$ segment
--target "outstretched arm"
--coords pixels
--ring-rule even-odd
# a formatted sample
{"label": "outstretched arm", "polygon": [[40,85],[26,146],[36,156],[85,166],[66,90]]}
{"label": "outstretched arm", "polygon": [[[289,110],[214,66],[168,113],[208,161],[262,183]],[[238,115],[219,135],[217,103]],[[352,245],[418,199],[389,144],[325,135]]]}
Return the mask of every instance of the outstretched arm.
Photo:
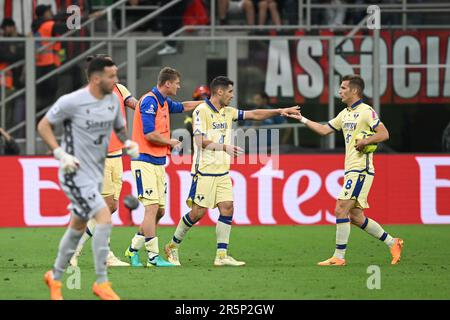
{"label": "outstretched arm", "polygon": [[285,108],[271,109],[258,109],[247,111],[245,111],[244,115],[244,119],[247,120],[264,120],[271,117],[278,116],[299,115],[299,108],[298,106],[294,106],[292,107]]}
{"label": "outstretched arm", "polygon": [[328,124],[326,125],[321,124],[308,119],[302,116],[300,111],[298,115],[292,114],[288,115],[288,117],[295,119],[303,123],[307,127],[318,134],[322,136],[325,136],[330,134],[334,132],[334,131]]}
{"label": "outstretched arm", "polygon": [[199,100],[201,101],[186,101],[182,102],[184,109],[183,111],[186,112],[192,111],[193,110],[200,104],[204,102],[205,101]]}

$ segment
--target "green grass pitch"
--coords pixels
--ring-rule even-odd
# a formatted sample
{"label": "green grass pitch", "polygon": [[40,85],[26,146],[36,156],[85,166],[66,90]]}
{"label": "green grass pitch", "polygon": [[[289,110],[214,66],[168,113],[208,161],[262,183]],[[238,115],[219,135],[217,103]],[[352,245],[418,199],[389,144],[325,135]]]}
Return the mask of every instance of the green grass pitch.
{"label": "green grass pitch", "polygon": [[[389,251],[385,245],[353,226],[346,257],[348,266],[340,268],[332,267],[317,267],[316,263],[331,256],[334,246],[335,226],[263,226],[255,227],[233,226],[229,253],[236,258],[248,262],[244,268],[219,268],[212,265],[215,253],[215,227],[194,227],[187,236],[180,249],[181,268],[136,268],[126,267],[109,269],[109,276],[117,293],[124,299],[330,299],[450,299],[450,258],[448,251],[450,236],[450,226],[418,226],[385,226],[388,232],[402,237],[405,241],[403,257],[399,265],[391,266]],[[43,273],[53,265],[59,240],[64,232],[64,228],[2,228],[0,232],[2,243],[0,247],[0,299],[49,299],[48,291],[43,282]],[[63,292],[65,299],[98,299],[90,292],[95,276],[92,260],[91,243],[89,242],[79,262],[81,273],[81,288],[69,290],[66,286],[67,274],[63,278],[64,285]],[[123,258],[123,253],[137,228],[117,227],[113,229],[111,246],[117,256]],[[371,265],[380,266],[381,288],[369,290],[366,285],[370,275],[366,269]],[[160,249],[173,234],[174,227],[159,227]],[[142,250],[141,259],[144,263],[146,254]]]}

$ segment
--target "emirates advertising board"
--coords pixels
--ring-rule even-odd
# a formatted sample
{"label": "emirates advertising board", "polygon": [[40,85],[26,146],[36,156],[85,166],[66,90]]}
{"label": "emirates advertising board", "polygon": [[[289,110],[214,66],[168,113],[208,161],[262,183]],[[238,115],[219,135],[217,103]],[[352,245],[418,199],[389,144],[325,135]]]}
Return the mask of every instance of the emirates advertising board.
{"label": "emirates advertising board", "polygon": [[[342,186],[344,158],[343,154],[335,155],[279,155],[276,163],[269,158],[254,164],[232,164],[230,172],[233,183],[235,212],[233,218],[233,225],[319,225],[336,223],[333,214],[336,199]],[[370,208],[366,210],[366,214],[383,224],[450,224],[450,156],[440,155],[381,155],[375,155],[375,178],[369,196]],[[0,227],[20,227],[63,226],[69,223],[68,200],[61,189],[57,177],[58,161],[49,157],[12,157],[0,157],[1,184],[0,201],[2,212],[0,219]],[[168,187],[166,214],[160,222],[161,225],[176,226],[181,215],[189,211],[185,201],[188,195],[192,180],[189,164],[174,164],[169,162],[166,168]],[[142,222],[144,210],[141,205],[131,213],[124,205],[122,199],[129,194],[137,194],[136,186],[130,169],[129,157],[124,157],[123,187],[118,211],[113,216],[114,225],[134,225]],[[211,210],[198,225],[214,225],[218,217],[218,210]]]}

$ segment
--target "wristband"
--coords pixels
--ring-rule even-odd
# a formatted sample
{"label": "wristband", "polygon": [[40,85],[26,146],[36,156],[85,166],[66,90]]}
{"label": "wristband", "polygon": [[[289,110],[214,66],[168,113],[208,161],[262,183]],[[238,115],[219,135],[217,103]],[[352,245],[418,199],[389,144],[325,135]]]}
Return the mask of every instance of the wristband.
{"label": "wristband", "polygon": [[65,152],[61,147],[60,147],[53,149],[53,154],[56,159],[59,160],[64,156]]}
{"label": "wristband", "polygon": [[303,118],[299,121],[302,123],[306,125],[309,120],[305,117],[301,117]]}

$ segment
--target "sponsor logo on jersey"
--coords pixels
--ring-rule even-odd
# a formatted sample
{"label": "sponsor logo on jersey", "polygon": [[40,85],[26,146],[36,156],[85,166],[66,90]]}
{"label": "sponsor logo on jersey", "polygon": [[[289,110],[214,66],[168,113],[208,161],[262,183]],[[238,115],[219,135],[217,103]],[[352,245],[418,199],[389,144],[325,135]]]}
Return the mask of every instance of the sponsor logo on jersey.
{"label": "sponsor logo on jersey", "polygon": [[212,128],[215,129],[227,129],[228,127],[226,122],[220,123],[222,122],[213,122],[212,124]]}

